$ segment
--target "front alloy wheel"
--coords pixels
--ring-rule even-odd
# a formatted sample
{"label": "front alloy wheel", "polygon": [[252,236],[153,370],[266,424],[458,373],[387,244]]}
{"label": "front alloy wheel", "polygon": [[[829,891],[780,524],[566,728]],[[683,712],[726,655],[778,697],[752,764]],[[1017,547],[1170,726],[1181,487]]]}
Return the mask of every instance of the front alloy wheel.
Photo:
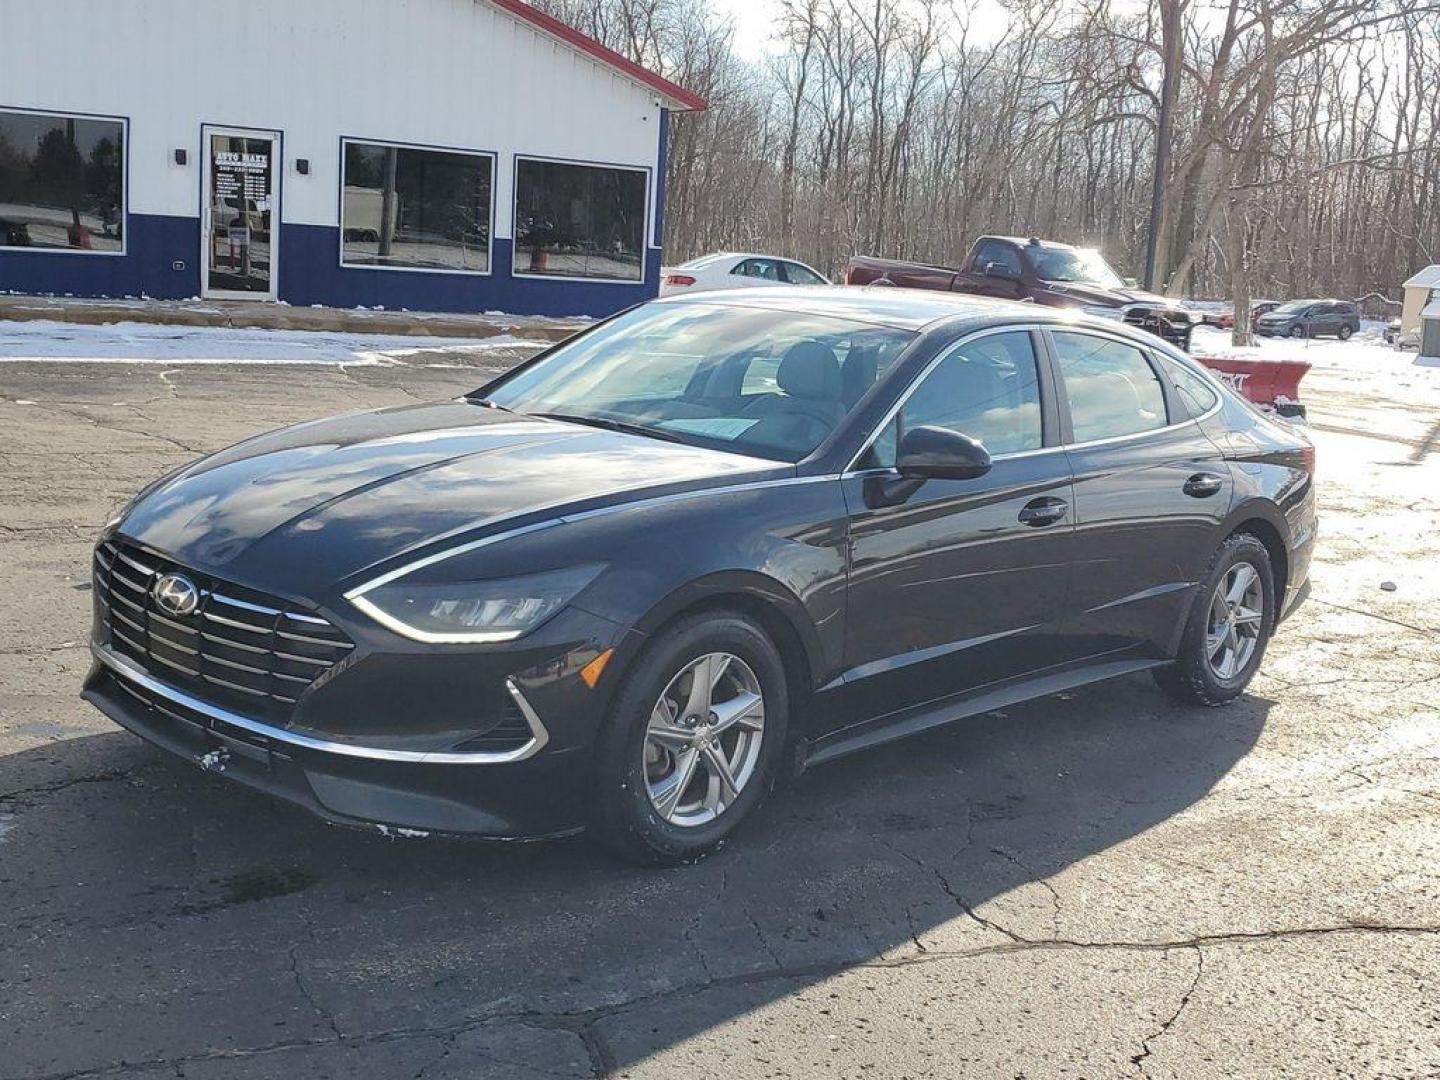
{"label": "front alloy wheel", "polygon": [[656,632],[626,672],[613,697],[596,745],[591,820],[593,835],[613,851],[632,862],[672,864],[693,861],[715,849],[750,816],[775,783],[786,751],[789,709],[788,682],[781,653],[763,627],[742,612],[708,609],[681,617]]}
{"label": "front alloy wheel", "polygon": [[680,827],[694,827],[712,822],[732,805],[753,777],[764,739],[765,700],[758,680],[750,666],[731,653],[708,653],[685,666],[669,683],[651,712],[643,753],[646,787],[651,804],[664,820]]}

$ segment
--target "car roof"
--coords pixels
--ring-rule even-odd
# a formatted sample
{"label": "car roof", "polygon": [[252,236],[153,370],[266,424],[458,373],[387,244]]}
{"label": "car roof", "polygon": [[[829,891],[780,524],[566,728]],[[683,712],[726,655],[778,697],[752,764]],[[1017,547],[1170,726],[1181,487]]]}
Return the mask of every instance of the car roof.
{"label": "car roof", "polygon": [[888,287],[831,285],[827,286],[778,286],[761,290],[729,290],[661,298],[657,303],[699,303],[827,316],[898,329],[917,331],[935,322],[952,318],[989,316],[1034,319],[1046,310],[1035,305],[979,296]]}
{"label": "car roof", "polygon": [[1062,242],[1045,240],[1039,238],[998,235],[981,236],[978,240],[996,240],[1008,242],[1021,247],[1031,246],[1031,239],[1037,240],[1035,246],[1049,249],[1070,250],[1081,250],[1074,245]]}

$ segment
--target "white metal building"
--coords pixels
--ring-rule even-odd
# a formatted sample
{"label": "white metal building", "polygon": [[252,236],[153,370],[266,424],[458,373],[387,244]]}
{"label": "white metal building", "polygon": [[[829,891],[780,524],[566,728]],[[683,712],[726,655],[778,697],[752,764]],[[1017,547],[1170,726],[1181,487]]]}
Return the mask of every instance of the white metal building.
{"label": "white metal building", "polygon": [[299,304],[602,315],[656,293],[660,264],[667,127],[671,111],[704,109],[705,101],[516,0],[50,0],[4,0],[5,59],[0,65],[0,290],[81,295],[273,299]]}
{"label": "white metal building", "polygon": [[1403,284],[1403,303],[1401,315],[1401,335],[1417,333],[1420,328],[1422,313],[1432,302],[1432,297],[1440,296],[1440,263],[1423,268]]}

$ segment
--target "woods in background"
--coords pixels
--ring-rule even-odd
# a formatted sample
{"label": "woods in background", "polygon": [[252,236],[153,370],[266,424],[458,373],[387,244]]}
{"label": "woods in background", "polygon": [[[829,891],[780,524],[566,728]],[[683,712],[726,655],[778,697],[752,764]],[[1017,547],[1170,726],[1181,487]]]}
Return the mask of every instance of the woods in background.
{"label": "woods in background", "polygon": [[[1440,254],[1440,4],[1365,0],[1183,0],[1042,2],[1038,0],[754,0],[774,11],[775,52],[757,64],[735,56],[728,24],[701,0],[535,0],[539,6],[711,100],[710,111],[673,119],[665,242],[669,261],[724,248],[791,254],[834,274],[853,252],[954,264],[981,232],[1033,235],[1100,247],[1120,269],[1175,294],[1213,297],[1397,295],[1399,282]],[[1149,250],[1152,209],[1158,212],[1153,252]]]}

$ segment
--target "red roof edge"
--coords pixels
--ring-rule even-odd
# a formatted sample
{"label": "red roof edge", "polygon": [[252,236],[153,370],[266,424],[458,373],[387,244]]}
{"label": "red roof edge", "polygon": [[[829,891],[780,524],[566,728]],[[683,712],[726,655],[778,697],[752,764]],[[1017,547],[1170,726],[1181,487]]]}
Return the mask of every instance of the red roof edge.
{"label": "red roof edge", "polygon": [[709,104],[707,100],[627,58],[563,22],[533,7],[524,0],[487,0],[493,5],[553,36],[625,75],[653,89],[659,94],[682,106],[685,110],[700,111],[708,109]]}

